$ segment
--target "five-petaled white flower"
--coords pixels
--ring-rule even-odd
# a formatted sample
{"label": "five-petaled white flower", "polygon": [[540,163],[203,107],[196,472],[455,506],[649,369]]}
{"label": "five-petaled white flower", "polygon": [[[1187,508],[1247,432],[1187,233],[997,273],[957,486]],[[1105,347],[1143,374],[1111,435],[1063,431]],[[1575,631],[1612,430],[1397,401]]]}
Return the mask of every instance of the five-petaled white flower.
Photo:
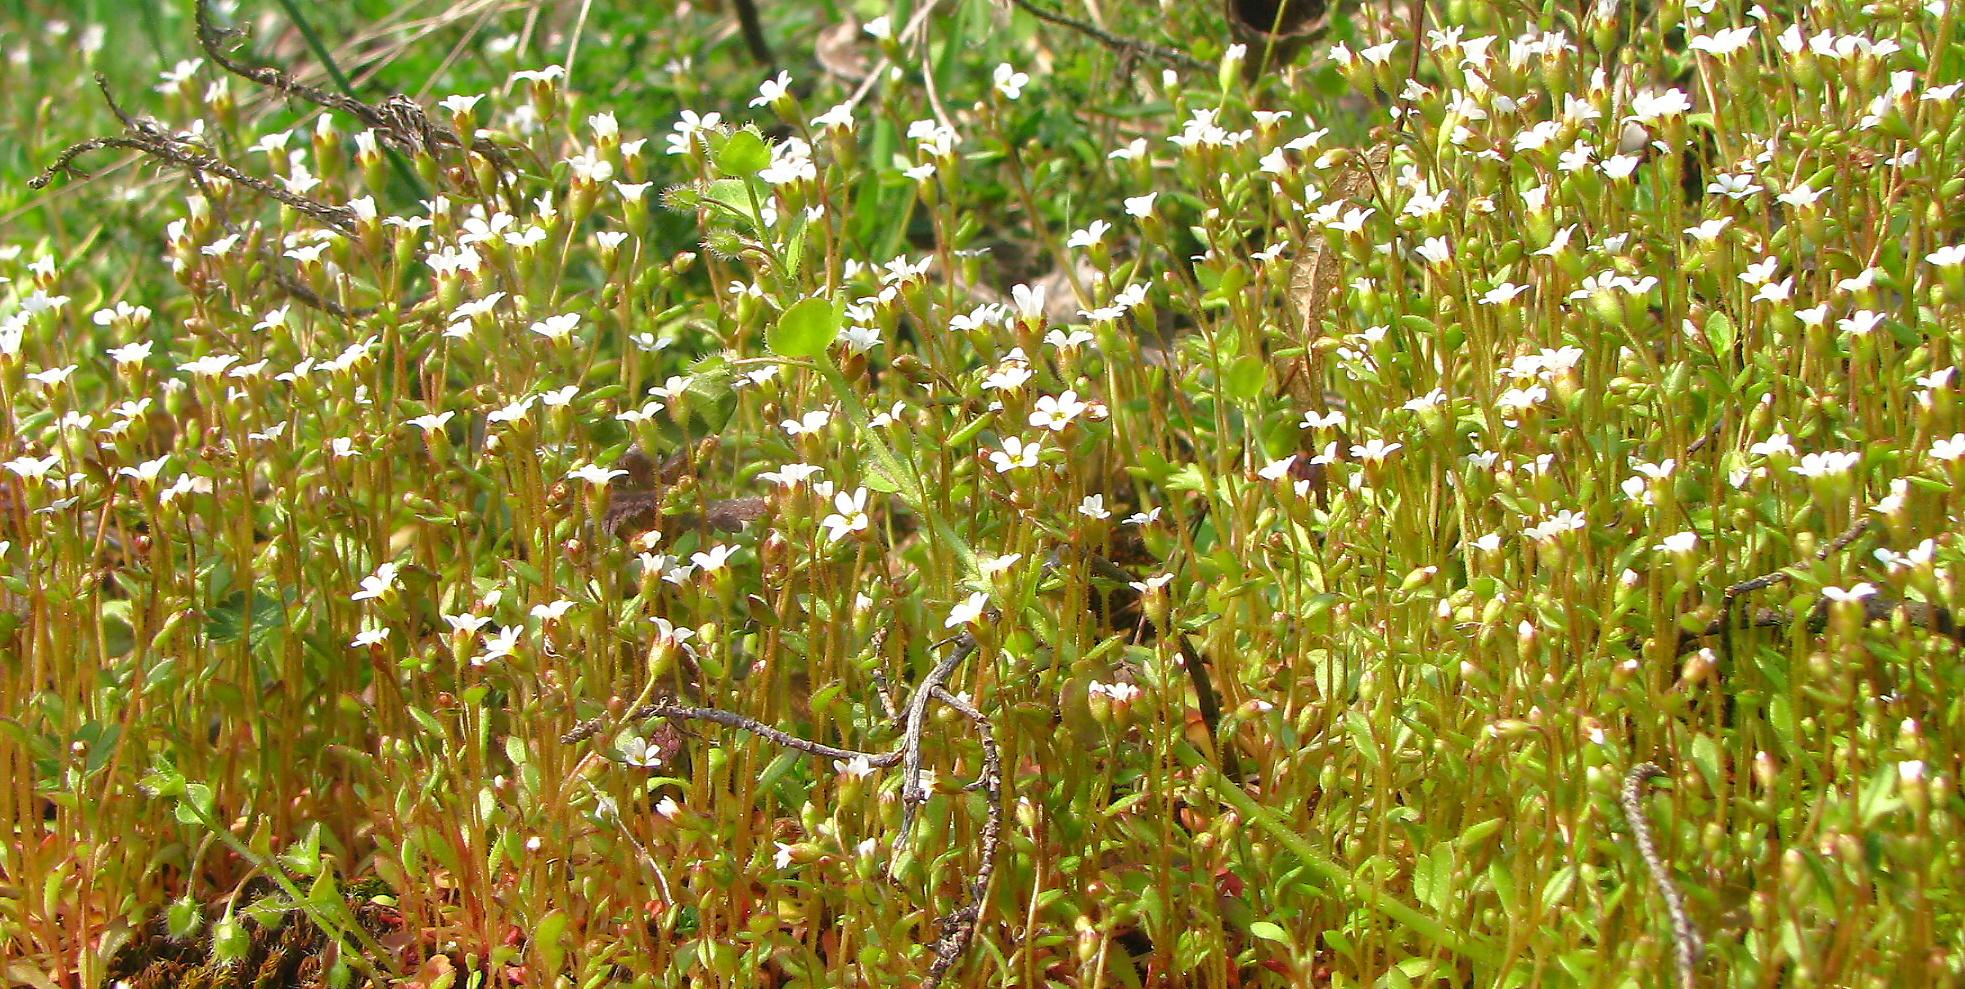
{"label": "five-petaled white flower", "polygon": [[1000,473],[1008,473],[1019,469],[1034,467],[1038,464],[1042,449],[1042,439],[1026,444],[1020,437],[1010,436],[1004,438],[1001,450],[990,452],[990,459],[993,466]]}
{"label": "five-petaled white flower", "polygon": [[834,495],[834,504],[836,512],[825,517],[820,526],[827,531],[829,542],[837,542],[850,533],[865,531],[871,523],[866,510],[867,490],[862,486],[851,493],[839,492]]}
{"label": "five-petaled white flower", "polygon": [[617,740],[617,748],[625,764],[639,768],[652,769],[660,767],[662,762],[659,746],[652,744],[646,739],[636,735],[625,734]]}
{"label": "five-petaled white flower", "polygon": [[1088,404],[1078,400],[1075,391],[1067,390],[1057,397],[1043,396],[1038,398],[1034,410],[1028,417],[1029,424],[1056,432],[1064,430],[1074,419],[1088,408]]}

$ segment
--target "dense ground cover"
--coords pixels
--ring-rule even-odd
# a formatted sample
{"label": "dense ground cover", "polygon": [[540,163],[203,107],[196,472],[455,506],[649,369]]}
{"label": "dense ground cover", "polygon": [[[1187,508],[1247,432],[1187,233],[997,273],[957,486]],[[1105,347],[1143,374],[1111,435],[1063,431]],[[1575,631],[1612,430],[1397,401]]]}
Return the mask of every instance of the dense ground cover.
{"label": "dense ground cover", "polygon": [[1889,986],[1957,983],[1964,968],[1959,540],[1965,446],[1955,366],[1965,324],[1963,45],[1948,3],[1374,4],[1329,12],[1291,61],[1213,6],[799,4],[767,9],[752,40],[731,11],[493,0],[305,5],[248,1],[206,12],[159,2],[7,5],[0,26],[0,978],[22,985],[172,984],[851,985]]}

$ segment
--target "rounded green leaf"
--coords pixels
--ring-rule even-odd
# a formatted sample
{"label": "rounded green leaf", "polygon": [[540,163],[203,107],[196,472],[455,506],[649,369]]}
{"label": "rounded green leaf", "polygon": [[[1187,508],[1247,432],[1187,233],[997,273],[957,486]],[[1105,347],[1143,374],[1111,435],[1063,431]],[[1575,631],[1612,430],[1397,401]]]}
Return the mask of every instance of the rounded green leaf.
{"label": "rounded green leaf", "polygon": [[1226,373],[1227,392],[1234,398],[1244,402],[1253,400],[1261,393],[1267,376],[1267,366],[1261,357],[1254,355],[1243,355],[1232,362]]}
{"label": "rounded green leaf", "polygon": [[771,164],[771,150],[759,134],[749,129],[742,129],[732,133],[715,153],[714,161],[718,169],[725,174],[744,177],[753,176]]}
{"label": "rounded green leaf", "polygon": [[806,298],[787,308],[777,323],[767,334],[767,343],[772,352],[784,357],[809,358],[822,355],[839,333],[843,319],[843,312],[835,302],[821,298]]}
{"label": "rounded green leaf", "polygon": [[1257,921],[1250,924],[1249,929],[1250,934],[1256,937],[1286,945],[1290,944],[1287,933],[1280,925],[1266,921]]}

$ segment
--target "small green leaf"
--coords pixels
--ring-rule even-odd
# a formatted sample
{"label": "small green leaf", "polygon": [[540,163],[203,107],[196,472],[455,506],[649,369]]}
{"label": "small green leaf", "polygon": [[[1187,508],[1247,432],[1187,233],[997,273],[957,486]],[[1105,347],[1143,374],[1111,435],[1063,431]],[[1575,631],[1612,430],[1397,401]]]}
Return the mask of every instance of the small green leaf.
{"label": "small green leaf", "polygon": [[771,155],[769,147],[759,134],[748,127],[732,133],[714,155],[714,161],[718,169],[728,175],[747,177],[755,175],[770,165]]}
{"label": "small green leaf", "polygon": [[843,308],[835,301],[815,297],[802,300],[787,308],[777,323],[767,334],[767,344],[774,353],[784,357],[809,358],[823,354],[839,333],[843,320]]}
{"label": "small green leaf", "polygon": [[1275,923],[1266,921],[1257,921],[1249,924],[1249,933],[1253,936],[1288,946],[1290,943],[1285,930]]}
{"label": "small green leaf", "polygon": [[1703,329],[1705,335],[1716,353],[1726,354],[1731,352],[1737,339],[1736,327],[1725,313],[1715,311],[1708,318]]}
{"label": "small green leaf", "polygon": [[1227,371],[1225,383],[1228,392],[1232,397],[1244,402],[1251,401],[1261,393],[1266,377],[1267,367],[1262,358],[1256,355],[1243,355],[1233,361]]}

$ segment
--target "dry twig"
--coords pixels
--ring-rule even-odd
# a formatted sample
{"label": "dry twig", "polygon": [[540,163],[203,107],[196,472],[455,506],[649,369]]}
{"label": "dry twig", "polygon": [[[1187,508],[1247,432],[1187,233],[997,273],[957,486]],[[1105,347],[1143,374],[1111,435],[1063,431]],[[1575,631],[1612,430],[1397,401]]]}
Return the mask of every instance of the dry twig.
{"label": "dry twig", "polygon": [[1681,989],[1692,989],[1695,984],[1695,967],[1703,951],[1703,941],[1685,909],[1684,898],[1659,854],[1648,821],[1644,815],[1643,796],[1650,780],[1669,775],[1657,764],[1648,762],[1633,767],[1626,776],[1622,794],[1622,809],[1653,883],[1664,900],[1671,921],[1677,967]]}
{"label": "dry twig", "polygon": [[914,689],[903,716],[903,739],[899,748],[884,752],[871,752],[834,746],[796,736],[743,715],[720,709],[660,701],[643,704],[619,720],[601,716],[580,723],[560,736],[563,743],[576,744],[600,734],[608,728],[657,718],[706,721],[750,733],[780,746],[815,757],[839,760],[863,760],[875,769],[902,765],[903,820],[895,845],[895,862],[910,833],[918,805],[926,799],[922,786],[922,730],[929,701],[936,700],[949,706],[976,725],[983,752],[983,772],[971,788],[985,791],[988,807],[980,848],[982,862],[970,882],[970,899],[945,917],[924,986],[935,987],[971,943],[1000,850],[1002,805],[1000,756],[993,730],[981,712],[966,700],[948,690],[946,684],[956,669],[979,648],[975,636],[965,633],[955,638],[955,646]]}

